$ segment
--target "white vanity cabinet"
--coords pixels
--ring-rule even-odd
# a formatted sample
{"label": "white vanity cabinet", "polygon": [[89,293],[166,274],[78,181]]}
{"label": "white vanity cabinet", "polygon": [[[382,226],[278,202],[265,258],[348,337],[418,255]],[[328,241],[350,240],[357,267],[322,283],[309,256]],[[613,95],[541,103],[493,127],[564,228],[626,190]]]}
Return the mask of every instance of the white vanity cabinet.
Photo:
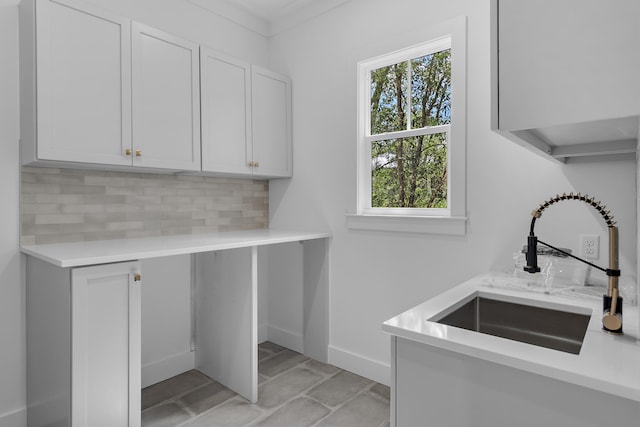
{"label": "white vanity cabinet", "polygon": [[109,13],[89,4],[75,0],[23,0],[20,5],[21,117],[21,163],[65,167],[71,164],[94,165],[181,170],[200,170],[200,130],[198,45]]}
{"label": "white vanity cabinet", "polygon": [[492,25],[493,55],[493,108],[492,128],[538,153],[551,158],[562,159],[576,156],[633,153],[636,147],[640,109],[640,57],[637,53],[640,43],[640,27],[636,24],[640,12],[640,3],[635,0],[621,0],[614,3],[591,0],[545,0],[532,2],[525,0],[493,0]]}
{"label": "white vanity cabinet", "polygon": [[141,422],[140,413],[141,384],[140,380],[141,290],[140,267],[139,262],[126,262],[74,268],[61,268],[32,257],[27,257],[27,363],[28,375],[29,427],[57,425],[77,427],[94,426],[116,426],[139,427]]}
{"label": "white vanity cabinet", "polygon": [[291,100],[291,83],[289,78],[243,61],[203,48],[201,52],[202,140],[202,171],[210,173],[244,175],[265,178],[292,177]]}
{"label": "white vanity cabinet", "polygon": [[121,17],[109,14],[85,3],[72,0],[23,0],[20,5],[21,143],[22,164],[30,164],[43,161],[117,165],[130,165],[132,160],[125,155],[125,150],[131,147],[131,62],[130,21]]}

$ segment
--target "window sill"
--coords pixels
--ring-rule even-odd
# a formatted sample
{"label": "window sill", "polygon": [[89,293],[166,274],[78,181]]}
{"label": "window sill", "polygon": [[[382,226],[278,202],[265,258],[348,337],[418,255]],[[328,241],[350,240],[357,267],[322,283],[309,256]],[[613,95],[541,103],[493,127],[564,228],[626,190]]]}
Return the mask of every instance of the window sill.
{"label": "window sill", "polygon": [[411,216],[377,215],[346,214],[347,229],[354,230],[386,231],[445,235],[464,236],[466,233],[466,217],[459,217]]}

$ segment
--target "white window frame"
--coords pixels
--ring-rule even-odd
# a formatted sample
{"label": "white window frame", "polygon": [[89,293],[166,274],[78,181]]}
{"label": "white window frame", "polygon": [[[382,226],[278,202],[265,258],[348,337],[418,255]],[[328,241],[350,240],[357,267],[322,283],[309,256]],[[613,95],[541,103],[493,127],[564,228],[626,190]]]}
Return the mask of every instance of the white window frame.
{"label": "white window frame", "polygon": [[[357,213],[347,215],[347,227],[353,229],[430,233],[437,234],[464,235],[466,230],[466,61],[466,17],[460,17],[434,27],[429,41],[358,62],[358,170]],[[451,48],[451,124],[418,129],[403,130],[372,136],[370,120],[370,79],[371,71],[380,68]],[[371,145],[373,141],[388,140],[426,134],[441,133],[448,132],[448,193],[447,208],[375,208],[371,206]]]}

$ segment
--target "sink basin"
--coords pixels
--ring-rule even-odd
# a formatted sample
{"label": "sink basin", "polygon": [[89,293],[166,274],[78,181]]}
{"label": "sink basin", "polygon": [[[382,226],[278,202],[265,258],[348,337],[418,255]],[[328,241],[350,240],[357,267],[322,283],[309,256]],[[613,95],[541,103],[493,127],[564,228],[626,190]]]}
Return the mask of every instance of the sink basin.
{"label": "sink basin", "polygon": [[435,316],[431,321],[468,330],[500,337],[573,354],[579,355],[590,318],[590,309],[584,309],[581,313],[579,307],[571,307],[571,311],[566,311],[566,306],[560,306],[564,309],[548,308],[492,298],[476,295]]}

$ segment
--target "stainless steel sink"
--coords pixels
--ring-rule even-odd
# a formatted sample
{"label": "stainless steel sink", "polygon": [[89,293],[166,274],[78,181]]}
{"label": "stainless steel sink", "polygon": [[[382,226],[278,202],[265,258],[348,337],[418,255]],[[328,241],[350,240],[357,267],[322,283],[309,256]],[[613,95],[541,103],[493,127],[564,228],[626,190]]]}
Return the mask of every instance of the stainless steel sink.
{"label": "stainless steel sink", "polygon": [[439,315],[430,320],[439,323],[504,338],[579,355],[590,318],[589,314],[546,308],[489,298],[481,296],[477,296],[452,311],[445,310],[444,316],[438,319]]}

